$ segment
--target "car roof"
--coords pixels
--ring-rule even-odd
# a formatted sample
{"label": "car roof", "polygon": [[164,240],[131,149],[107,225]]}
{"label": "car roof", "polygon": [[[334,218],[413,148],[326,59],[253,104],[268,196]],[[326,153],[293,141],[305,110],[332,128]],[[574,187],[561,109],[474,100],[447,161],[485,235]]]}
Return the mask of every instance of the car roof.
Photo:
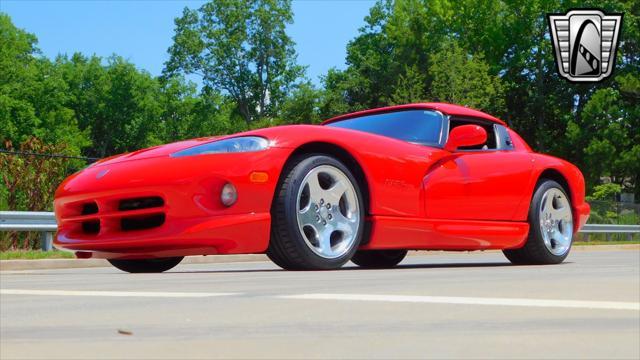
{"label": "car roof", "polygon": [[495,117],[481,111],[454,104],[444,103],[437,103],[417,103],[384,107],[360,111],[337,116],[327,120],[321,124],[324,125],[346,119],[368,115],[404,110],[417,109],[423,109],[436,110],[448,115],[460,117],[470,117],[494,122],[502,125],[507,126],[505,122]]}

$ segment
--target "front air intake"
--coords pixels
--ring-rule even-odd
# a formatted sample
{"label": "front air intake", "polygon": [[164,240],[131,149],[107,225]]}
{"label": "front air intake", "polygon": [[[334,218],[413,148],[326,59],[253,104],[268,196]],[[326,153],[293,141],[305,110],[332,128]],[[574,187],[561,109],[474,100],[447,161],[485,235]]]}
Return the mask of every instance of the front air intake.
{"label": "front air intake", "polygon": [[151,214],[153,215],[135,216],[122,218],[120,222],[122,232],[123,231],[127,231],[144,230],[153,228],[161,226],[165,221],[165,214]]}
{"label": "front air intake", "polygon": [[82,208],[81,215],[89,215],[98,213],[98,207],[96,203],[97,202],[89,202],[84,204],[83,203]]}
{"label": "front air intake", "polygon": [[124,199],[119,202],[118,211],[128,211],[144,209],[160,207],[164,206],[164,200],[159,197],[142,197],[140,198]]}
{"label": "front air intake", "polygon": [[82,229],[84,233],[91,234],[98,234],[100,231],[100,221],[98,220],[91,220],[87,221],[83,221],[82,224]]}

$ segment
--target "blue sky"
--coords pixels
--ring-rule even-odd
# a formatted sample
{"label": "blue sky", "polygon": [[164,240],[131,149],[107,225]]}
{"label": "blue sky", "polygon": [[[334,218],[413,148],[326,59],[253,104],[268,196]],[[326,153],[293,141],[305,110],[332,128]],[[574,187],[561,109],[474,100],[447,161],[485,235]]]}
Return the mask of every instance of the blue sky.
{"label": "blue sky", "polygon": [[[52,58],[59,53],[71,54],[78,51],[88,55],[108,56],[115,53],[124,57],[154,75],[159,75],[167,58],[166,50],[172,44],[173,19],[181,14],[183,7],[198,8],[204,1],[175,0],[67,1],[0,0],[0,11],[9,14],[16,26],[35,34],[39,40],[39,46],[45,56]],[[344,68],[346,43],[355,37],[374,1],[361,0],[293,0],[294,22],[289,28],[289,34],[296,43],[299,64],[308,66],[307,74],[315,83],[319,83],[318,77],[332,67]]]}

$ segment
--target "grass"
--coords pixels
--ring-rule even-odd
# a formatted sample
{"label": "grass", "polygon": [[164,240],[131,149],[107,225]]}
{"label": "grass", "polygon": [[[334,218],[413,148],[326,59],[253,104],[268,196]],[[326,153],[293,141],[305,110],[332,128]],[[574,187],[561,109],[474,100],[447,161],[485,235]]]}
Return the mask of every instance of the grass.
{"label": "grass", "polygon": [[11,250],[7,251],[0,251],[0,260],[27,260],[50,259],[60,259],[73,258],[75,257],[72,253],[63,251],[56,251],[58,250],[51,251],[29,250]]}
{"label": "grass", "polygon": [[604,240],[604,241],[597,240],[591,241],[576,241],[572,244],[578,246],[599,245],[611,245],[632,244],[640,244],[640,240],[635,240],[631,239],[633,240],[629,240],[615,241],[616,240],[608,241]]}

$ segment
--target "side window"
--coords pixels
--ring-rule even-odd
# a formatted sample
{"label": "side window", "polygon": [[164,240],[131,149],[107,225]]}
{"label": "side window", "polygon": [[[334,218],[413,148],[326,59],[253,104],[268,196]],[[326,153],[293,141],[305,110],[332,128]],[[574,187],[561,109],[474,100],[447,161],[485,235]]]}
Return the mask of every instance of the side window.
{"label": "side window", "polygon": [[513,150],[514,148],[512,140],[507,128],[502,125],[496,124],[494,126],[497,139],[497,143],[498,149],[503,150]]}
{"label": "side window", "polygon": [[497,140],[496,131],[494,124],[482,121],[461,119],[455,118],[450,118],[449,132],[458,126],[467,125],[477,125],[483,127],[487,133],[487,141],[483,144],[475,146],[461,147],[460,150],[495,150],[499,148]]}

